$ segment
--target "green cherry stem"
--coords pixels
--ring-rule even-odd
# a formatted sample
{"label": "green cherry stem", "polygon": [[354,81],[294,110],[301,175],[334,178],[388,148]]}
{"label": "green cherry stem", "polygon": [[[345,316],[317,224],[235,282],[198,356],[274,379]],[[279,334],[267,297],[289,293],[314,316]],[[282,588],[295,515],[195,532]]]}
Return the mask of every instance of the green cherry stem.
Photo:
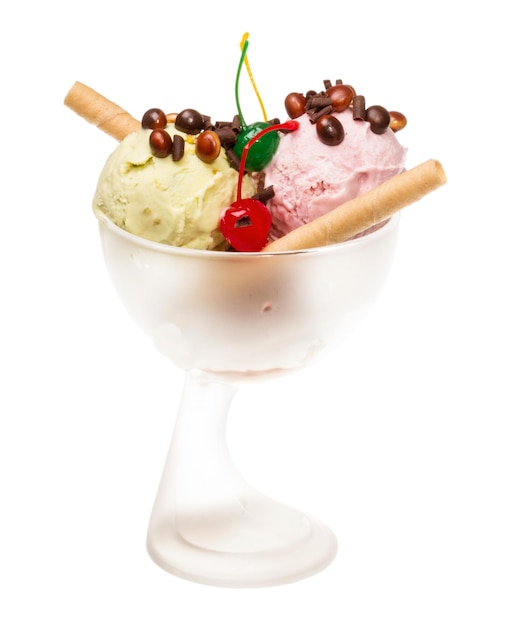
{"label": "green cherry stem", "polygon": [[240,162],[237,190],[237,201],[241,201],[242,183],[243,177],[245,170],[245,166],[248,152],[254,143],[264,135],[269,132],[281,130],[288,131],[293,131],[298,129],[300,124],[297,120],[289,120],[289,121],[279,124],[272,125],[265,128],[258,133],[244,146]]}
{"label": "green cherry stem", "polygon": [[235,87],[235,97],[239,120],[242,128],[246,126],[244,118],[241,111],[239,100],[239,81],[244,62],[245,57],[248,47],[248,39],[245,39],[243,45],[238,67],[236,76]]}

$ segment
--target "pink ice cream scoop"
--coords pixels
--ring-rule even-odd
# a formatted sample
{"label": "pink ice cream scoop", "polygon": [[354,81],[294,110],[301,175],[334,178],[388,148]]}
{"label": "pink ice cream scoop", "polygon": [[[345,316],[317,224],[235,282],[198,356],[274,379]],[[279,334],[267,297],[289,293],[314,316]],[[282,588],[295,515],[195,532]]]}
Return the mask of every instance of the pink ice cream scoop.
{"label": "pink ice cream scoop", "polygon": [[276,154],[265,171],[265,186],[273,186],[275,196],[267,203],[272,216],[271,238],[275,239],[304,224],[328,212],[349,200],[366,192],[404,170],[406,150],[398,141],[395,134],[390,128],[380,134],[371,131],[369,122],[354,119],[352,109],[347,109],[341,112],[332,114],[341,122],[345,138],[337,145],[327,145],[319,139],[315,123],[311,122],[309,115],[305,113],[296,119],[301,124],[299,129],[282,137]]}

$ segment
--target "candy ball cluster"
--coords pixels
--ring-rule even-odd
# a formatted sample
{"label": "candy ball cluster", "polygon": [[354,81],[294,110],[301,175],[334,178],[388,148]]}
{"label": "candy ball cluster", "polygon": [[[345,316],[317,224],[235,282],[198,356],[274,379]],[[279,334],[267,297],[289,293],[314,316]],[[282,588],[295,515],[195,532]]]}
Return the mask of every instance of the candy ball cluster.
{"label": "candy ball cluster", "polygon": [[[184,156],[184,140],[180,134],[171,135],[166,127],[172,122],[177,130],[194,137],[195,152],[197,157],[206,163],[213,163],[219,156],[222,148],[224,148],[229,164],[238,171],[244,146],[257,134],[263,129],[277,123],[277,119],[267,122],[256,123],[242,129],[238,115],[230,121],[212,123],[210,118],[191,108],[185,109],[177,114],[165,114],[160,108],[152,108],[145,112],[142,118],[142,127],[152,131],[149,138],[150,149],[153,155],[158,158],[170,157],[177,162]],[[252,172],[261,171],[272,157],[278,145],[278,135],[274,132],[263,137],[251,153],[246,165],[246,170]]]}
{"label": "candy ball cluster", "polygon": [[407,122],[406,118],[402,113],[395,111],[390,111],[379,105],[373,105],[366,108],[365,97],[357,94],[352,86],[345,84],[339,79],[333,84],[328,80],[324,80],[324,91],[319,92],[311,90],[305,94],[298,92],[293,92],[287,95],[284,102],[287,113],[291,119],[295,119],[307,113],[312,124],[316,124],[316,128],[319,139],[325,144],[331,146],[339,145],[344,140],[344,130],[340,121],[332,114],[341,112],[349,108],[353,109],[353,119],[368,122],[372,131],[376,134],[382,134],[389,129],[396,132],[405,127]]}

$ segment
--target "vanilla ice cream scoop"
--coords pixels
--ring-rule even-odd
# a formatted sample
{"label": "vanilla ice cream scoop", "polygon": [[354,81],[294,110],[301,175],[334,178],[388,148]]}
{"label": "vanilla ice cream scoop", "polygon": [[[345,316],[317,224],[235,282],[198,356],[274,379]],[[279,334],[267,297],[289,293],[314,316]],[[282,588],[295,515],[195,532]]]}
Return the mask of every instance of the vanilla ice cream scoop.
{"label": "vanilla ice cream scoop", "polygon": [[[218,157],[210,164],[197,157],[193,137],[177,130],[173,124],[168,124],[167,131],[171,136],[180,135],[184,138],[184,155],[175,162],[171,157],[159,158],[153,155],[149,144],[150,130],[142,128],[126,136],[109,157],[100,175],[93,201],[94,212],[104,214],[120,227],[133,234],[156,242],[198,249],[215,249],[226,243],[219,227],[220,213],[236,199],[238,172],[230,166],[223,147]],[[243,185],[243,195],[250,196],[256,191],[251,179],[246,175]]]}

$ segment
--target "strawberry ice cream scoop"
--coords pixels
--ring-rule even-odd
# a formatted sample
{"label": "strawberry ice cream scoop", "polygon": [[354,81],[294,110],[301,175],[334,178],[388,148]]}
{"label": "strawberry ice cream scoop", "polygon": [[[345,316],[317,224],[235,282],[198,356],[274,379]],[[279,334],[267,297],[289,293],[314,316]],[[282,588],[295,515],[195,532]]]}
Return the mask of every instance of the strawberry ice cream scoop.
{"label": "strawberry ice cream scoop", "polygon": [[276,239],[324,214],[379,185],[393,176],[403,171],[405,166],[406,150],[398,141],[395,134],[390,128],[379,134],[372,131],[369,122],[355,119],[350,108],[338,113],[332,113],[341,123],[345,135],[338,145],[328,145],[319,139],[316,126],[306,113],[298,117],[299,129],[282,137],[276,154],[265,171],[265,186],[273,186],[275,196],[267,203],[272,217],[271,239]]}

